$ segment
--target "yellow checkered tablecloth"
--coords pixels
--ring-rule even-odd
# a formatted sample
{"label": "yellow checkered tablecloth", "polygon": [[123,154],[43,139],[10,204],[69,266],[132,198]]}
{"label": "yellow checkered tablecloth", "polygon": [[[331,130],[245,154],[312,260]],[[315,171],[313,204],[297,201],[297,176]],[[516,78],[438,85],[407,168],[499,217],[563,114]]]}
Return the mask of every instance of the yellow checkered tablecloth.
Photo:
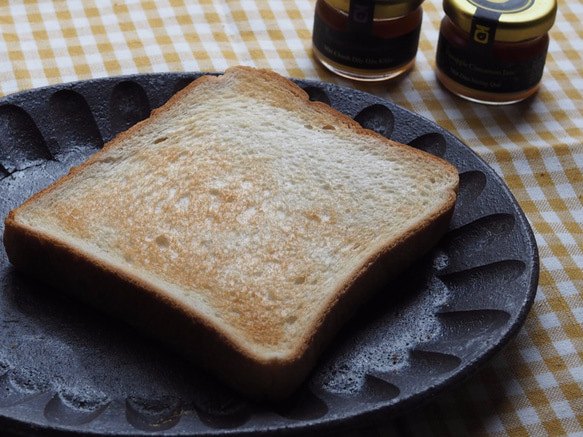
{"label": "yellow checkered tablecloth", "polygon": [[335,77],[316,64],[311,55],[311,39],[315,0],[191,0],[124,1],[0,0],[0,95],[6,95],[26,89],[79,80],[136,73],[192,71],[218,71],[241,64],[271,69],[289,77],[317,79],[353,87],[387,98],[430,119],[452,132],[490,164],[505,180],[531,222],[540,251],[540,283],[534,307],[516,338],[472,379],[391,423],[379,423],[353,435],[456,436],[468,435],[511,436],[583,436],[583,55],[583,0],[560,0],[556,23],[551,32],[551,42],[541,91],[527,103],[502,107],[474,104],[454,97],[438,85],[434,76],[435,53],[442,10],[440,0],[425,0],[420,48],[414,70],[400,81],[371,85],[356,84]]}

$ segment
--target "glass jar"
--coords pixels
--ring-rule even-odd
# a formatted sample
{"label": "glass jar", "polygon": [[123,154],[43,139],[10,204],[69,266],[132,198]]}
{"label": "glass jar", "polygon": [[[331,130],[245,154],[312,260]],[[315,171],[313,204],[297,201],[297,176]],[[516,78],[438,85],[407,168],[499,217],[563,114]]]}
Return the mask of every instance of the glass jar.
{"label": "glass jar", "polygon": [[548,32],[554,23],[557,7],[556,0],[443,0],[445,15],[441,23],[436,58],[436,75],[439,81],[453,93],[472,101],[490,104],[509,104],[521,101],[531,96],[539,89],[544,69],[549,41]]}
{"label": "glass jar", "polygon": [[422,5],[423,0],[316,0],[313,34],[313,51],[315,58],[331,71],[346,78],[364,81],[378,81],[394,78],[410,70],[414,64],[418,46],[423,14]]}

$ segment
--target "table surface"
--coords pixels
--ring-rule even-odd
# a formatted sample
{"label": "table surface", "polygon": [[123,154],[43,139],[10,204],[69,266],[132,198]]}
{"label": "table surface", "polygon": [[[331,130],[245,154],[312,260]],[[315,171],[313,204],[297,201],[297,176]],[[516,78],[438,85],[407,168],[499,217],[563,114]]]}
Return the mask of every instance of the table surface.
{"label": "table surface", "polygon": [[541,89],[534,97],[520,104],[498,107],[471,103],[452,95],[437,84],[434,73],[436,45],[442,11],[440,0],[426,0],[419,50],[414,69],[402,79],[378,84],[360,84],[338,78],[324,70],[311,56],[311,39],[315,0],[208,0],[106,1],[0,1],[0,96],[35,87],[93,78],[152,72],[219,71],[239,64],[271,69],[290,77],[322,80],[348,86],[386,98],[433,121],[450,131],[477,153],[504,179],[526,214],[532,226],[540,252],[540,280],[534,305],[522,329],[509,345],[472,378],[426,404],[392,421],[376,423],[367,429],[346,431],[350,435],[472,436],[583,435],[583,21],[583,0],[560,0],[556,22],[550,33],[551,41]]}

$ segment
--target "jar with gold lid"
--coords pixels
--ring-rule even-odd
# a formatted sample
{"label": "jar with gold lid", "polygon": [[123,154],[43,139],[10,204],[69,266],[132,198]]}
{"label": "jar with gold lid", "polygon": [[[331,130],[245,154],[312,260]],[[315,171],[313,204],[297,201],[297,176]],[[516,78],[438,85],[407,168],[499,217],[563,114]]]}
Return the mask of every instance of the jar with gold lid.
{"label": "jar with gold lid", "polygon": [[414,64],[418,46],[423,13],[422,8],[422,0],[317,0],[315,11],[313,34],[313,54],[327,68],[340,76],[363,81],[378,81],[394,78],[410,70]]}
{"label": "jar with gold lid", "polygon": [[556,0],[443,0],[443,6],[445,15],[441,23],[436,58],[436,76],[445,87],[454,93],[469,100],[490,104],[507,104],[519,102],[533,95],[539,88],[543,74],[549,42],[548,32],[554,23],[557,7]]}

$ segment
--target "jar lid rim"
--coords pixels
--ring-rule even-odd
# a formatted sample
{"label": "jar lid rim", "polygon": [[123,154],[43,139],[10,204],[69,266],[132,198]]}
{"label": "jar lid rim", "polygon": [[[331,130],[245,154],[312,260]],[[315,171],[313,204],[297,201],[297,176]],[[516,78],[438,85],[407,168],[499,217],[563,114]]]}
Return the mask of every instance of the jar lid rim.
{"label": "jar lid rim", "polygon": [[543,35],[551,29],[555,20],[557,9],[557,0],[507,0],[503,1],[481,0],[443,0],[443,8],[447,16],[456,24],[469,33],[474,19],[477,15],[481,18],[485,16],[495,17],[496,32],[495,40],[508,42],[525,40]]}

